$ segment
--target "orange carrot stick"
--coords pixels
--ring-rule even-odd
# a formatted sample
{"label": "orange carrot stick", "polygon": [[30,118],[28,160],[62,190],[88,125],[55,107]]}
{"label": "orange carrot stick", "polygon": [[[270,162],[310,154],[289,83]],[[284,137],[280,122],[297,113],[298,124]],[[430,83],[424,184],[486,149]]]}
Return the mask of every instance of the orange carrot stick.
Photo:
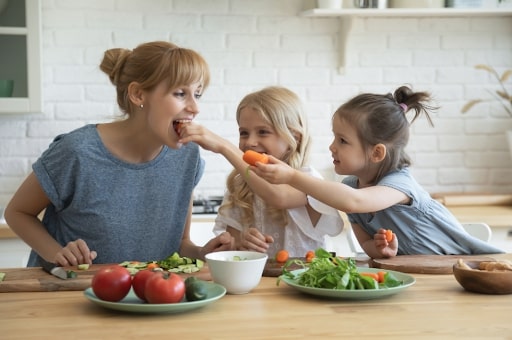
{"label": "orange carrot stick", "polygon": [[268,156],[265,154],[259,153],[252,150],[247,150],[244,154],[243,156],[243,160],[247,163],[251,165],[256,165],[256,162],[260,162],[266,164],[268,163]]}

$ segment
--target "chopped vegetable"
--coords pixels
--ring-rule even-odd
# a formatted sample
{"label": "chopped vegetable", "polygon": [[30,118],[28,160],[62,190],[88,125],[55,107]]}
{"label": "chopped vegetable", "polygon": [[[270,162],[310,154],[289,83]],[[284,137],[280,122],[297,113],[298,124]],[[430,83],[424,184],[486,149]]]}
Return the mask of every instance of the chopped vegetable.
{"label": "chopped vegetable", "polygon": [[315,256],[315,252],[311,250],[307,252],[305,258],[307,263],[313,262],[312,261]]}
{"label": "chopped vegetable", "polygon": [[85,270],[89,269],[89,264],[79,264],[78,267],[79,270]]}
{"label": "chopped vegetable", "polygon": [[0,272],[0,282],[1,282],[5,279],[6,273],[2,272]]}
{"label": "chopped vegetable", "polygon": [[276,262],[280,263],[284,263],[289,259],[289,255],[288,251],[284,250],[281,250],[277,252],[275,258]]}
{"label": "chopped vegetable", "polygon": [[387,229],[386,232],[386,240],[387,242],[391,242],[393,238],[393,231],[389,229]]}
{"label": "chopped vegetable", "polygon": [[75,271],[69,270],[65,273],[67,273],[67,278],[75,278],[77,277],[77,273]]}
{"label": "chopped vegetable", "polygon": [[162,260],[156,261],[145,262],[137,261],[125,261],[119,264],[119,265],[128,269],[132,275],[136,274],[140,270],[146,269],[163,271],[167,271],[175,273],[191,273],[199,271],[204,265],[204,262],[202,260],[185,257],[181,257],[178,252],[174,252],[173,254]]}
{"label": "chopped vegetable", "polygon": [[157,264],[159,263],[154,262],[150,262],[149,264],[148,262],[146,269],[151,269],[149,270],[157,268],[161,267]]}

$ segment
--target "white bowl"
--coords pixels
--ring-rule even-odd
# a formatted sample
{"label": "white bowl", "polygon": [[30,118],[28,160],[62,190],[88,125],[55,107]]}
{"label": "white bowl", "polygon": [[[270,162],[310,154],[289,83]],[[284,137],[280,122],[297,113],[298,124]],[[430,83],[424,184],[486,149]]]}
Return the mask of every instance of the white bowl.
{"label": "white bowl", "polygon": [[259,284],[268,257],[267,254],[251,251],[221,251],[207,254],[205,258],[211,273],[213,281],[225,287],[228,294],[244,294],[248,293]]}

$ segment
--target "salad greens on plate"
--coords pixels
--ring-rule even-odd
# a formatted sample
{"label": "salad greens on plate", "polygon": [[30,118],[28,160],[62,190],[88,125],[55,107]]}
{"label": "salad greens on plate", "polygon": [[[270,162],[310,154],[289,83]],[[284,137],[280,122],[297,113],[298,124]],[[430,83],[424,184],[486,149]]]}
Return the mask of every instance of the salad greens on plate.
{"label": "salad greens on plate", "polygon": [[[315,257],[309,262],[305,262],[297,259],[293,259],[287,262],[283,268],[283,274],[278,277],[277,286],[283,278],[291,279],[299,285],[306,287],[339,290],[357,290],[394,288],[403,285],[403,281],[396,278],[394,274],[388,271],[382,271],[382,281],[375,278],[364,273],[357,267],[354,259],[337,257],[324,249],[320,248],[315,251]],[[290,271],[287,269],[293,262],[305,269],[299,270]]]}

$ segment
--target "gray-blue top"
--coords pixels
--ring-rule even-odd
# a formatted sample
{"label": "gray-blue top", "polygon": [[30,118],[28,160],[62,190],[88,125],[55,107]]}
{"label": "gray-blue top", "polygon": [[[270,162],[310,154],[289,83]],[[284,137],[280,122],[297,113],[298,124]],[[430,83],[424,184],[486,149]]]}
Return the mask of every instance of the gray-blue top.
{"label": "gray-blue top", "polygon": [[[417,182],[412,176],[408,168],[390,173],[385,176],[379,181],[378,185],[391,187],[402,192],[412,199],[409,205],[398,204],[374,213],[355,213],[347,214],[350,222],[357,224],[370,235],[374,235],[379,228],[390,229],[396,234],[398,241],[398,255],[431,254],[458,254],[456,255],[503,253],[502,250],[468,234],[452,213],[444,206],[429,195]],[[342,182],[352,187],[357,188],[358,179],[354,176],[347,176]]]}
{"label": "gray-blue top", "polygon": [[[112,155],[105,147],[100,138],[95,125],[90,124],[66,134],[57,136],[49,147],[33,165],[34,172],[51,203],[47,208],[42,222],[53,237],[64,247],[68,242],[81,238],[85,240],[91,250],[97,251],[98,255],[94,263],[117,263],[129,260],[147,261],[163,259],[179,249],[193,189],[199,181],[204,171],[204,161],[200,156],[197,144],[190,143],[178,149],[172,149],[165,146],[156,158],[146,163],[134,164],[122,161]],[[39,259],[37,254],[32,250],[27,266],[38,266]]]}

